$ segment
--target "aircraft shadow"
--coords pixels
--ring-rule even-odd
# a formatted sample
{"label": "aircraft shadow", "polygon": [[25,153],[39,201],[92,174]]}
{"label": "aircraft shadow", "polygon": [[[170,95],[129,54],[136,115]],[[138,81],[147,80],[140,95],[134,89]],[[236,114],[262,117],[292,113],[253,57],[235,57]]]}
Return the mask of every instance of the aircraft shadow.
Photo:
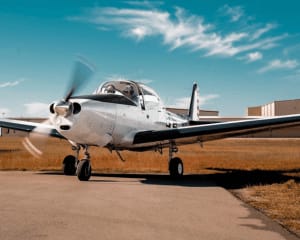
{"label": "aircraft shadow", "polygon": [[233,189],[231,190],[243,188],[248,186],[261,185],[266,185],[283,183],[287,181],[292,180],[299,183],[300,181],[300,169],[282,170],[245,170],[227,169],[213,168],[209,168],[209,170],[214,170],[218,171],[218,173],[206,176],[217,184],[227,189]]}
{"label": "aircraft shadow", "polygon": [[[209,168],[209,170],[214,170],[218,172],[210,174],[197,174],[185,175],[179,179],[173,179],[167,174],[144,174],[122,173],[93,173],[90,181],[95,182],[126,182],[126,180],[135,179],[143,184],[156,185],[174,186],[197,187],[206,187],[221,186],[227,189],[240,189],[248,186],[272,184],[279,183],[283,183],[289,180],[293,180],[296,182],[300,183],[300,169],[284,170],[241,170],[231,169]],[[63,173],[58,171],[47,171],[38,173],[36,174],[59,175],[63,175]],[[107,179],[100,179],[104,177]],[[123,179],[116,179],[121,178]]]}
{"label": "aircraft shadow", "polygon": [[93,176],[104,177],[110,177],[115,178],[117,177],[122,178],[139,179],[137,180],[144,184],[155,185],[175,186],[196,187],[209,187],[216,186],[215,182],[209,181],[202,175],[186,175],[179,179],[176,179],[172,178],[167,174],[124,174],[126,173],[118,174],[117,174],[95,173]]}
{"label": "aircraft shadow", "polygon": [[202,187],[221,186],[227,189],[231,190],[244,188],[248,186],[263,185],[281,183],[283,183],[293,179],[296,182],[300,183],[300,169],[282,170],[242,170],[230,169],[210,168],[207,170],[213,170],[217,173],[207,174],[199,174],[185,175],[180,179],[172,179],[169,175],[153,174],[94,174],[94,176],[116,177],[129,178],[143,178],[139,181],[144,184],[161,185],[172,185],[176,186],[197,187]]}

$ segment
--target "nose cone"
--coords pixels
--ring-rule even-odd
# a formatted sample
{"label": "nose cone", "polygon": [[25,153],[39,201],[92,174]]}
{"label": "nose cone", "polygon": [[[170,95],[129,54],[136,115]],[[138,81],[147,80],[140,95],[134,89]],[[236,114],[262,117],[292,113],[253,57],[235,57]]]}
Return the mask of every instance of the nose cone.
{"label": "nose cone", "polygon": [[76,102],[72,102],[60,101],[61,102],[51,104],[50,107],[50,112],[59,116],[66,117],[67,117],[73,114],[79,114],[81,110],[81,106],[80,104]]}
{"label": "nose cone", "polygon": [[61,116],[66,117],[72,113],[73,106],[71,102],[67,102],[61,101],[57,103],[54,107],[54,111],[57,115]]}

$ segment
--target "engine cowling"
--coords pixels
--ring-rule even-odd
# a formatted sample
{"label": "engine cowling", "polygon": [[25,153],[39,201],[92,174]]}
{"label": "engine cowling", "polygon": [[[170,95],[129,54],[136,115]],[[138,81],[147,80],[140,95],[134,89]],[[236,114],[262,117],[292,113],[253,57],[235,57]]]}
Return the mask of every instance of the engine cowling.
{"label": "engine cowling", "polygon": [[49,106],[50,113],[59,115],[60,116],[67,117],[71,115],[72,114],[78,114],[81,110],[81,106],[80,104],[76,102],[60,101],[61,102],[53,103]]}

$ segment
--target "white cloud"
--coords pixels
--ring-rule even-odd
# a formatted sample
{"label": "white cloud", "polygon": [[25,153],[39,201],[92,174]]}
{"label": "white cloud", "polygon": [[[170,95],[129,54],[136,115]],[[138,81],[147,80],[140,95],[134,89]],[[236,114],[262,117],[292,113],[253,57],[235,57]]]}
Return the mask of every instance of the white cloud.
{"label": "white cloud", "polygon": [[199,105],[200,107],[206,104],[212,100],[216,99],[220,97],[218,94],[207,94],[209,95],[204,95],[200,96],[200,97],[199,101],[200,99]]}
{"label": "white cloud", "polygon": [[263,56],[261,52],[253,52],[248,54],[247,53],[246,58],[248,62],[252,62],[257,61],[263,58]]}
{"label": "white cloud", "polygon": [[[170,107],[186,109],[189,108],[190,102],[191,97],[183,97],[175,100],[175,103],[170,106]],[[201,107],[207,104],[212,100],[216,99],[220,97],[218,94],[209,94],[207,95],[203,95],[199,97],[199,107]]]}
{"label": "white cloud", "polygon": [[129,81],[129,79],[125,77],[120,75],[115,74],[107,77],[106,76],[106,81]]}
{"label": "white cloud", "polygon": [[190,97],[184,97],[176,99],[174,104],[171,105],[171,107],[183,109],[187,109],[189,107],[190,101]]}
{"label": "white cloud", "polygon": [[126,3],[133,6],[142,7],[152,8],[156,6],[162,5],[164,4],[163,1],[126,1]]}
{"label": "white cloud", "polygon": [[259,38],[264,34],[277,27],[277,25],[276,24],[272,24],[268,23],[265,27],[258,29],[255,31],[251,38],[251,40],[255,40]]}
{"label": "white cloud", "polygon": [[138,82],[146,85],[151,83],[154,81],[150,79],[137,79],[139,80],[135,80]]}
{"label": "white cloud", "polygon": [[273,70],[284,69],[293,69],[295,68],[300,64],[296,61],[298,60],[290,60],[282,61],[278,59],[277,59],[270,62],[264,67],[258,70],[260,71],[257,72],[262,73]]}
{"label": "white cloud", "polygon": [[0,108],[0,117],[7,117],[11,112],[11,110],[7,108]]}
{"label": "white cloud", "polygon": [[[162,37],[164,44],[170,47],[170,51],[181,47],[185,47],[195,51],[204,51],[206,56],[220,55],[223,56],[234,56],[240,53],[251,51],[256,51],[260,49],[266,50],[277,46],[277,42],[288,36],[286,35],[263,38],[261,36],[276,26],[273,24],[268,24],[264,27],[253,31],[248,31],[249,29],[234,31],[223,34],[213,25],[205,22],[201,16],[189,14],[183,9],[177,7],[173,15],[169,12],[156,9],[141,9],[119,8],[109,7],[111,8],[94,8],[88,12],[87,16],[77,17],[69,17],[68,20],[75,21],[82,21],[91,23],[97,25],[98,29],[104,27],[107,29],[108,27],[120,30],[123,36],[129,37],[140,41],[148,37]],[[231,8],[227,6],[227,10],[232,12],[233,19],[238,20],[241,16],[242,12],[242,8]]]}
{"label": "white cloud", "polygon": [[148,33],[147,34],[147,29],[144,27],[137,27],[133,29],[131,29],[131,34],[137,37],[138,40],[140,40],[144,38]]}
{"label": "white cloud", "polygon": [[132,79],[131,79],[127,77],[115,74],[107,77],[106,76],[106,81],[134,81],[139,83],[148,84],[152,82],[153,82],[153,80],[144,78]]}
{"label": "white cloud", "polygon": [[229,16],[231,20],[229,21],[233,22],[237,22],[244,14],[244,11],[242,7],[240,6],[230,7],[230,6],[226,4],[227,5],[225,5],[219,10],[222,11],[224,15],[228,15]]}
{"label": "white cloud", "polygon": [[38,102],[32,102],[34,103],[30,103],[24,104],[25,108],[25,113],[23,114],[27,116],[25,117],[47,117],[49,114],[49,104]]}
{"label": "white cloud", "polygon": [[23,83],[24,79],[18,79],[20,80],[13,81],[2,83],[0,83],[0,88],[13,87],[19,85],[22,81]]}

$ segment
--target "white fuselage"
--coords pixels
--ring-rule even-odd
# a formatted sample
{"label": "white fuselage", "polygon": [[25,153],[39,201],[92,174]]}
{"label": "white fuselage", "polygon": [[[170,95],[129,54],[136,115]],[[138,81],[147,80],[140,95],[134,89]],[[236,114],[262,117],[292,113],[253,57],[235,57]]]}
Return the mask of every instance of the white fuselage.
{"label": "white fuselage", "polygon": [[56,130],[73,144],[101,146],[109,146],[115,149],[128,149],[142,147],[147,147],[156,145],[158,143],[149,143],[142,145],[133,145],[134,136],[138,132],[150,130],[159,130],[187,125],[188,121],[187,119],[166,111],[158,95],[154,90],[143,84],[130,81],[111,81],[104,83],[91,95],[71,97],[68,102],[62,101],[52,105],[50,109],[52,113],[51,122],[55,126]]}
{"label": "white fuselage", "polygon": [[[79,144],[93,145],[98,146],[104,146],[111,145],[118,149],[127,148],[133,148],[133,138],[136,132],[148,130],[160,130],[185,125],[187,120],[165,110],[165,108],[152,106],[143,110],[140,106],[132,106],[120,104],[96,101],[92,100],[81,99],[71,100],[71,102],[78,102],[81,106],[81,112],[78,114],[72,114],[69,116],[64,117],[60,116],[53,116],[52,121],[58,132],[72,142]],[[66,131],[60,126],[70,126]],[[148,146],[152,144],[143,144],[135,147]]]}

